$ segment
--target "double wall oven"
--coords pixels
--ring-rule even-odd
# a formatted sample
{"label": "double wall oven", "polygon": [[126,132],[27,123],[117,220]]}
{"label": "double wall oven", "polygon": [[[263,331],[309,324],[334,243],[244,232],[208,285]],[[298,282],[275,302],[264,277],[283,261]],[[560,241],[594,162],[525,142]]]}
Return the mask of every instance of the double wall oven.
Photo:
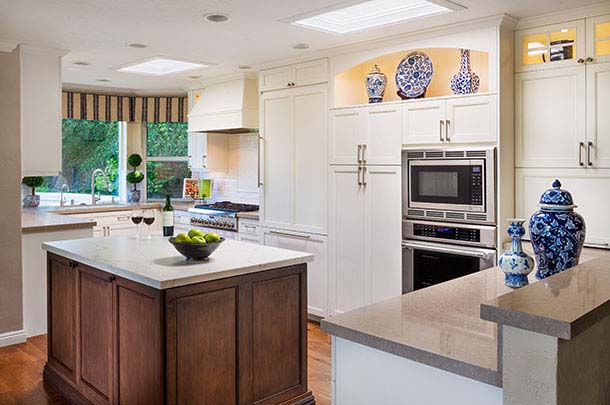
{"label": "double wall oven", "polygon": [[403,293],[423,288],[492,267],[496,264],[495,187],[495,148],[479,149],[432,149],[403,151],[403,243]]}

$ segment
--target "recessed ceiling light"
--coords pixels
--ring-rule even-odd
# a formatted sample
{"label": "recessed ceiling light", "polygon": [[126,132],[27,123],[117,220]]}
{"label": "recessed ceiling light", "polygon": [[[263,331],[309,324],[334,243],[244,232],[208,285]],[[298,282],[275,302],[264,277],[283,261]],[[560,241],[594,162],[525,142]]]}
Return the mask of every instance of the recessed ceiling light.
{"label": "recessed ceiling light", "polygon": [[309,45],[308,44],[301,43],[292,45],[293,50],[294,49],[301,50],[309,49]]}
{"label": "recessed ceiling light", "polygon": [[248,65],[238,65],[238,69],[243,70],[247,70],[252,69],[252,66]]}
{"label": "recessed ceiling light", "polygon": [[206,64],[159,57],[156,57],[151,59],[130,64],[121,68],[117,69],[122,72],[134,73],[159,76],[174,73],[208,67]]}
{"label": "recessed ceiling light", "polygon": [[98,82],[111,82],[111,80],[102,78],[100,78],[95,80]]}
{"label": "recessed ceiling light", "polygon": [[86,66],[90,65],[90,63],[86,61],[73,61],[72,64],[75,65],[82,66]]}
{"label": "recessed ceiling light", "polygon": [[203,16],[207,21],[215,23],[219,23],[226,22],[229,20],[229,16],[225,14],[219,13],[208,13],[210,14],[206,14]]}
{"label": "recessed ceiling light", "polygon": [[292,19],[292,24],[318,30],[340,34],[345,34],[374,28],[385,25],[438,15],[466,8],[446,0],[436,0],[432,1],[422,0],[370,0],[355,5],[311,15],[304,18]]}
{"label": "recessed ceiling light", "polygon": [[134,48],[142,49],[143,48],[147,48],[147,45],[140,43],[129,43],[128,46]]}

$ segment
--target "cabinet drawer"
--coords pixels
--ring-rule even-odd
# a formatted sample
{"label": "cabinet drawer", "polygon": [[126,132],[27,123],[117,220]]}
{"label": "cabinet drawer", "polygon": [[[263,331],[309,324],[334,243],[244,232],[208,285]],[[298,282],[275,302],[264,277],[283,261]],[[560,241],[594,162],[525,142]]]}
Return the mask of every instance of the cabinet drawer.
{"label": "cabinet drawer", "polygon": [[261,232],[261,229],[258,221],[252,220],[248,220],[240,219],[238,223],[238,232],[241,234],[249,235],[253,235],[260,236]]}

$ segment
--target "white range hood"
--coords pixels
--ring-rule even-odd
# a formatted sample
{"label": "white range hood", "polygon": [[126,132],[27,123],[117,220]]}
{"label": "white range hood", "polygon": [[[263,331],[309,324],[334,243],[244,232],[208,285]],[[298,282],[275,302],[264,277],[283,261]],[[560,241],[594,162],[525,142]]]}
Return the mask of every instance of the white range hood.
{"label": "white range hood", "polygon": [[230,133],[253,132],[258,130],[258,80],[249,78],[241,77],[207,85],[203,90],[200,98],[193,107],[188,115],[188,132],[225,132]]}

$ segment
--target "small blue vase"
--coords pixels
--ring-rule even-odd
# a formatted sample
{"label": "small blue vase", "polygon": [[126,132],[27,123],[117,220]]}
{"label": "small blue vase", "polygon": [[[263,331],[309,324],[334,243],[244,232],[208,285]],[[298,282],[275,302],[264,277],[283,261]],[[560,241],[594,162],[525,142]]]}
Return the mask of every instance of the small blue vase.
{"label": "small blue vase", "polygon": [[376,64],[375,64],[365,78],[365,82],[369,103],[382,103],[387,83],[387,79],[386,75],[382,72]]}
{"label": "small blue vase", "polygon": [[454,94],[460,95],[461,94],[472,94],[478,91],[480,83],[480,79],[478,75],[471,70],[470,61],[470,49],[460,49],[461,56],[460,61],[460,68],[457,74],[453,76],[450,83],[450,87]]}
{"label": "small blue vase", "polygon": [[540,210],[534,213],[530,218],[529,227],[530,236],[537,264],[536,278],[541,279],[551,276],[578,264],[586,233],[586,228],[584,220],[580,215],[574,212],[575,206],[571,194],[565,190],[561,189],[561,184],[559,180],[555,180],[551,189],[546,190],[542,195],[539,202]]}
{"label": "small blue vase", "polygon": [[507,230],[508,235],[511,237],[512,241],[511,249],[501,255],[499,261],[499,265],[505,274],[505,284],[510,287],[515,288],[523,287],[528,285],[528,275],[534,270],[534,259],[522,250],[522,238],[525,234],[525,230],[523,226],[525,219],[508,219],[510,224]]}

